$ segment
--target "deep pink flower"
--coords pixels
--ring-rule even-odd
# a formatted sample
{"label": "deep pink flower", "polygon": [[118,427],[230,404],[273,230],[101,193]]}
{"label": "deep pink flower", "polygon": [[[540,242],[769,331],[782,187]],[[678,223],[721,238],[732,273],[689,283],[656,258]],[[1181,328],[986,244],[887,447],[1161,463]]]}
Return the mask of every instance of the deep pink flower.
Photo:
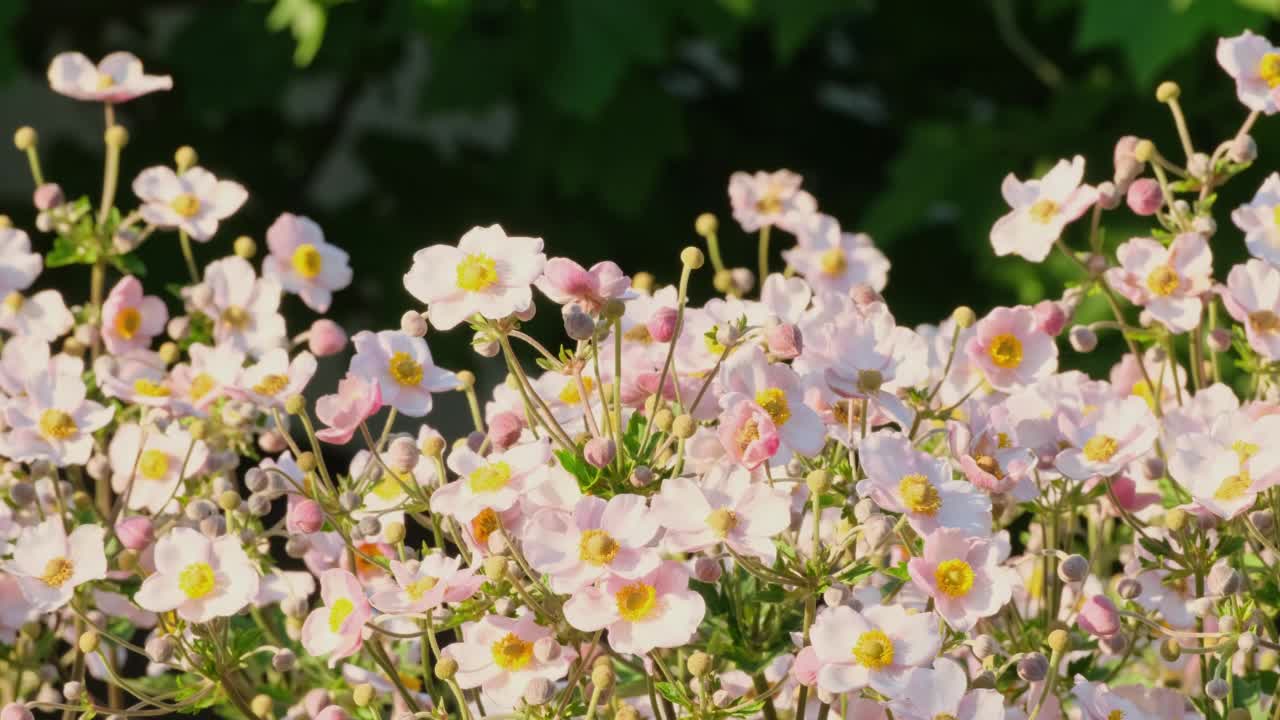
{"label": "deep pink flower", "polygon": [[316,413],[319,420],[329,426],[316,432],[316,437],[325,442],[335,444],[344,444],[348,442],[361,423],[381,409],[382,399],[379,383],[370,381],[353,374],[348,374],[338,385],[338,393],[323,396],[316,402]]}

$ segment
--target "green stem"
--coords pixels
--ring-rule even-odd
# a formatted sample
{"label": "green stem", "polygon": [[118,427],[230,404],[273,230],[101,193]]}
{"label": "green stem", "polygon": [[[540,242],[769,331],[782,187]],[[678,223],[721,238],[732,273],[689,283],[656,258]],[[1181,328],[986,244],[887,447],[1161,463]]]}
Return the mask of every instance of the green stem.
{"label": "green stem", "polygon": [[765,279],[767,278],[769,269],[769,246],[771,225],[765,225],[760,228],[758,246],[758,256],[759,274],[757,282],[759,287],[763,288]]}

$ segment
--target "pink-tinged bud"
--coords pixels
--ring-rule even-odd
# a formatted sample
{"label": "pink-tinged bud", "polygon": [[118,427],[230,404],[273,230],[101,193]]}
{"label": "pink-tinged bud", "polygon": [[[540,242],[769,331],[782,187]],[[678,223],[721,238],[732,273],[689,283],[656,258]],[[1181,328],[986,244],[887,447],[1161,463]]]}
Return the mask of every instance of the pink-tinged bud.
{"label": "pink-tinged bud", "polygon": [[117,536],[124,547],[131,550],[140,551],[154,543],[154,531],[151,518],[146,516],[132,516],[119,520],[114,527]]}
{"label": "pink-tinged bud", "polygon": [[1125,194],[1111,181],[1104,181],[1098,185],[1097,189],[1098,193],[1098,204],[1105,210],[1112,210],[1119,206]]}
{"label": "pink-tinged bud", "polygon": [[781,359],[794,359],[802,352],[803,344],[801,332],[795,324],[789,323],[782,323],[769,328],[766,332],[766,341],[769,352]]}
{"label": "pink-tinged bud", "polygon": [[329,319],[321,318],[313,323],[308,333],[308,348],[316,357],[324,357],[333,355],[343,350],[347,343],[347,335],[341,327]]}
{"label": "pink-tinged bud", "polygon": [[1045,300],[1036,304],[1033,308],[1033,313],[1038,327],[1051,337],[1055,337],[1061,333],[1067,321],[1067,316],[1060,303],[1050,300]]}
{"label": "pink-tinged bud", "polygon": [[1115,635],[1120,629],[1120,622],[1118,610],[1112,601],[1104,595],[1092,595],[1086,600],[1077,617],[1077,625],[1086,632],[1096,637],[1109,637]]}
{"label": "pink-tinged bud", "polygon": [[1207,343],[1210,349],[1215,352],[1225,352],[1230,349],[1232,342],[1232,336],[1230,331],[1222,328],[1216,328],[1208,334]]}
{"label": "pink-tinged bud", "polygon": [[306,498],[289,503],[286,521],[287,529],[291,532],[301,534],[309,534],[319,531],[323,525],[324,519],[324,513],[319,504],[313,500]]}
{"label": "pink-tinged bud", "polygon": [[616,447],[613,439],[603,438],[593,438],[586,443],[584,450],[584,455],[588,463],[597,468],[603,468],[612,462],[616,454]]}
{"label": "pink-tinged bud", "polygon": [[698,580],[705,583],[712,584],[718,582],[722,574],[722,570],[719,562],[707,557],[699,557],[694,564],[694,577]]}
{"label": "pink-tinged bud", "polygon": [[649,335],[657,342],[669,342],[674,336],[676,327],[677,313],[674,308],[666,307],[660,307],[651,317],[646,325]]}
{"label": "pink-tinged bud", "polygon": [[0,720],[33,720],[33,716],[23,703],[8,703],[0,712]]}
{"label": "pink-tinged bud", "polygon": [[1159,184],[1156,180],[1149,178],[1141,178],[1134,181],[1128,188],[1126,199],[1129,207],[1135,214],[1142,216],[1149,216],[1154,214],[1162,207],[1164,200]]}
{"label": "pink-tinged bud", "polygon": [[36,188],[33,197],[33,202],[36,208],[41,211],[45,211],[50,210],[63,204],[65,200],[63,192],[60,186],[56,183],[45,183]]}
{"label": "pink-tinged bud", "polygon": [[1114,184],[1120,188],[1126,188],[1142,173],[1144,164],[1134,156],[1134,149],[1140,140],[1135,136],[1130,135],[1120,138],[1115,147],[1113,155],[1114,168]]}
{"label": "pink-tinged bud", "polygon": [[314,720],[350,720],[350,715],[341,707],[337,705],[328,705],[319,710],[316,714],[309,716]]}
{"label": "pink-tinged bud", "polygon": [[821,663],[812,645],[802,649],[796,656],[790,670],[791,676],[800,684],[812,688],[816,683]]}
{"label": "pink-tinged bud", "polygon": [[533,319],[536,313],[536,304],[531,303],[527,309],[520,311],[516,311],[515,316],[522,322],[527,322]]}
{"label": "pink-tinged bud", "polygon": [[519,439],[524,427],[524,420],[517,414],[510,412],[503,412],[495,415],[489,422],[488,436],[495,450],[502,451],[514,445]]}
{"label": "pink-tinged bud", "polygon": [[275,431],[268,431],[261,434],[258,438],[258,445],[267,455],[274,455],[284,451],[287,447],[287,443],[281,434]]}
{"label": "pink-tinged bud", "polygon": [[878,302],[883,302],[883,297],[870,285],[864,283],[860,283],[853,286],[849,291],[849,295],[856,305],[863,307]]}

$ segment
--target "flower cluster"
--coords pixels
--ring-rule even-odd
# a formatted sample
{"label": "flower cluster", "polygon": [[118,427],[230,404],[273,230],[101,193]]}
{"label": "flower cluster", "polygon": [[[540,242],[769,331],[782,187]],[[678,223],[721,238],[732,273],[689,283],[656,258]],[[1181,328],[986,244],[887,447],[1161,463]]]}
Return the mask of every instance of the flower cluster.
{"label": "flower cluster", "polygon": [[[1173,114],[1186,162],[1175,164],[1146,139],[1120,138],[1111,179],[1087,185],[1085,159],[1061,160],[1039,179],[1006,178],[1001,190],[1011,209],[990,230],[994,252],[1040,263],[1056,250],[1077,266],[1080,279],[1055,299],[977,313],[963,306],[937,325],[902,325],[883,299],[890,264],[867,235],[847,232],[790,171],[733,174],[728,193],[734,220],[758,242],[758,271],[726,266],[714,214],[694,223],[705,245],[684,248],[674,286],[604,261],[589,268],[546,252],[545,242],[491,225],[416,252],[403,280],[414,301],[397,328],[352,335],[322,317],[294,335],[281,312],[291,302],[323,315],[353,279],[348,255],[311,219],[285,212],[265,230],[265,250],[243,235],[224,258],[197,261],[249,197],[244,187],[204,169],[189,146],[133,179],[134,204],[115,197],[127,131],[114,120],[118,104],[173,85],[121,52],[96,65],[78,53],[55,57],[48,74],[55,92],[105,107],[106,174],[101,202],[69,198],[43,175],[35,130],[20,128],[14,142],[31,164],[41,240],[0,221],[0,490],[0,719],[23,720],[45,710],[125,718],[219,710],[243,718],[502,718],[960,720],[1232,720],[1276,714],[1280,573],[1280,174],[1273,173],[1220,236],[1213,214],[1218,189],[1256,160],[1251,125],[1280,108],[1280,50],[1251,33],[1222,41],[1217,55],[1250,112],[1238,133],[1204,154],[1194,147],[1173,82],[1156,91]],[[453,330],[506,373],[483,398],[475,374],[437,366],[426,336]],[[169,286],[148,278],[135,250],[144,242],[176,244],[190,277]],[[1113,332],[1121,355],[1104,381],[1067,368],[1080,355]],[[46,267],[88,265],[87,299],[39,288]],[[1152,223],[1146,236],[1108,242],[1102,222],[1123,206]],[[525,331],[537,310],[559,312],[565,336],[546,345]],[[1213,247],[1242,237],[1251,259],[1215,270]],[[443,392],[464,397],[471,417],[444,418],[432,409]],[[709,259],[717,298],[697,306],[689,293]],[[788,236],[782,272],[770,272],[773,233]],[[321,362],[346,375],[329,389],[315,381]],[[450,442],[428,420],[475,430]]]}

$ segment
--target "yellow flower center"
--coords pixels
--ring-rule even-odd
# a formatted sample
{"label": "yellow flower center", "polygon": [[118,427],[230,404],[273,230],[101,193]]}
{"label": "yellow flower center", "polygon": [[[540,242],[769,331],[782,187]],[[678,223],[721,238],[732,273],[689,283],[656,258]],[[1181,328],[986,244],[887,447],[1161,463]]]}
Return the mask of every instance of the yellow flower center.
{"label": "yellow flower center", "polygon": [[210,392],[215,385],[215,381],[211,376],[206,373],[200,373],[192,379],[188,394],[191,400],[198,400]]}
{"label": "yellow flower center", "polygon": [[328,624],[330,632],[334,633],[338,633],[347,619],[353,612],[355,608],[353,602],[347,598],[343,597],[338,599],[330,606],[329,611]]}
{"label": "yellow flower center", "polygon": [[740,448],[744,449],[760,438],[758,423],[754,418],[746,422],[738,432],[735,438]]}
{"label": "yellow flower center", "polygon": [[1012,441],[1008,434],[1000,431],[997,435],[997,448],[1006,449],[1012,447]]}
{"label": "yellow flower center", "polygon": [[716,339],[718,332],[718,326],[713,326],[708,333],[705,334],[703,338],[704,344],[708,352],[715,356],[721,356],[726,350],[725,346]]}
{"label": "yellow flower center", "polygon": [[1116,439],[1106,435],[1100,434],[1092,437],[1085,443],[1082,449],[1085,458],[1091,462],[1100,463],[1109,461],[1118,451],[1118,443]]}
{"label": "yellow flower center", "polygon": [[848,262],[844,252],[839,248],[831,248],[822,253],[819,258],[819,266],[822,273],[832,276],[837,276],[843,274],[846,270],[848,266]]}
{"label": "yellow flower center", "polygon": [[140,378],[134,382],[133,387],[134,391],[140,395],[148,397],[168,397],[171,393],[170,389],[166,386],[145,378]]}
{"label": "yellow flower center", "polygon": [[775,425],[780,427],[788,421],[791,415],[787,398],[785,394],[780,388],[771,387],[763,390],[756,394],[755,401],[760,407],[766,411]]}
{"label": "yellow flower center", "polygon": [[771,186],[768,190],[759,197],[755,205],[755,207],[758,213],[768,215],[775,215],[781,213],[783,206],[779,191],[776,187]]}
{"label": "yellow flower center", "polygon": [[374,495],[385,501],[391,501],[399,497],[403,494],[403,488],[402,481],[409,482],[413,480],[411,475],[407,473],[401,476],[397,476],[390,473],[384,473],[382,479],[374,485],[371,491]]}
{"label": "yellow flower center", "polygon": [[323,268],[323,259],[321,254],[314,245],[305,243],[296,248],[291,257],[291,264],[296,273],[305,279],[312,279],[319,275]]}
{"label": "yellow flower center", "polygon": [[909,474],[900,479],[899,490],[904,505],[912,512],[932,517],[938,512],[942,503],[939,493],[926,476],[919,474]]}
{"label": "yellow flower center", "polygon": [[736,513],[726,508],[720,508],[713,511],[707,516],[705,521],[709,528],[720,538],[724,538],[738,526],[739,519]]}
{"label": "yellow flower center", "polygon": [[197,562],[188,565],[182,570],[179,576],[179,587],[189,599],[200,599],[211,593],[215,587],[215,575],[211,566],[204,562]]}
{"label": "yellow flower center", "polygon": [[1271,52],[1264,55],[1258,65],[1258,75],[1269,87],[1274,88],[1280,85],[1280,53]]}
{"label": "yellow flower center", "polygon": [[1014,335],[1006,333],[996,336],[992,341],[988,349],[988,353],[992,361],[999,367],[1005,369],[1017,368],[1021,364],[1023,357],[1023,349],[1021,340]]}
{"label": "yellow flower center", "polygon": [[649,344],[654,341],[645,324],[637,324],[623,334],[624,339],[642,344]]}
{"label": "yellow flower center", "polygon": [[872,670],[879,670],[892,665],[894,658],[894,649],[892,641],[884,632],[878,629],[863,632],[859,637],[852,652],[859,663]]}
{"label": "yellow flower center", "polygon": [[933,720],[957,720],[956,716],[949,713],[940,713],[934,716]]}
{"label": "yellow flower center", "polygon": [[268,374],[263,376],[259,382],[252,387],[253,391],[261,395],[273,396],[285,389],[290,381],[286,375],[278,374]]}
{"label": "yellow flower center", "polygon": [[624,586],[616,592],[615,599],[620,616],[629,622],[637,622],[646,619],[654,610],[657,604],[657,594],[654,586],[642,582],[638,582]]}
{"label": "yellow flower center", "polygon": [[141,318],[140,311],[133,307],[127,307],[117,313],[114,320],[114,327],[117,334],[126,339],[132,339],[140,328]]}
{"label": "yellow flower center", "polygon": [[113,76],[107,73],[98,72],[96,80],[96,86],[97,90],[106,90],[112,88],[115,84],[115,80]]}
{"label": "yellow flower center", "polygon": [[1048,199],[1040,199],[1030,207],[1029,212],[1032,219],[1037,222],[1043,224],[1049,223],[1057,213],[1059,209],[1059,205],[1055,201]]}
{"label": "yellow flower center", "polygon": [[1273,312],[1268,310],[1261,310],[1249,314],[1248,319],[1249,325],[1255,332],[1264,333],[1272,333],[1280,330],[1280,316]]}
{"label": "yellow flower center", "polygon": [[1004,475],[998,461],[993,456],[987,455],[979,455],[974,458],[975,463],[979,469],[1001,480]]}
{"label": "yellow flower center", "polygon": [[472,492],[477,493],[484,493],[495,492],[505,487],[513,474],[509,465],[504,461],[485,464],[469,475],[469,485]]}
{"label": "yellow flower center", "polygon": [[190,218],[199,213],[201,207],[201,203],[198,197],[190,193],[184,193],[177,196],[171,201],[170,206],[178,215],[184,218]]}
{"label": "yellow flower center", "polygon": [[1230,476],[1224,479],[1214,493],[1214,499],[1226,502],[1230,502],[1238,499],[1245,495],[1251,488],[1252,484],[1250,476],[1246,471],[1239,474]]}
{"label": "yellow flower center", "polygon": [[620,550],[620,545],[606,531],[599,529],[588,529],[582,533],[579,544],[580,552],[580,559],[593,565],[600,566],[606,565],[614,559]]}
{"label": "yellow flower center", "polygon": [[485,508],[470,520],[470,525],[473,537],[481,545],[485,545],[492,533],[497,531],[501,526],[500,518],[492,508]]}
{"label": "yellow flower center", "polygon": [[170,463],[168,454],[159,450],[151,449],[143,452],[139,459],[138,466],[138,471],[144,478],[155,481],[164,478],[168,471]]}
{"label": "yellow flower center", "polygon": [[55,440],[65,440],[75,435],[78,431],[78,427],[71,415],[63,411],[54,409],[47,409],[41,414],[38,425],[40,432],[46,439]]}
{"label": "yellow flower center", "polygon": [[962,559],[951,559],[940,562],[935,570],[935,580],[940,591],[953,598],[963,597],[969,593],[973,586],[975,575],[971,565]]}
{"label": "yellow flower center", "polygon": [[399,384],[406,387],[412,387],[420,385],[424,374],[422,365],[415,360],[412,356],[404,352],[395,352],[388,361],[388,371],[392,378]]}
{"label": "yellow flower center", "polygon": [[74,570],[74,564],[68,558],[62,557],[52,559],[47,562],[43,573],[40,580],[50,587],[55,588],[59,588],[71,578]]}
{"label": "yellow flower center", "polygon": [[1257,444],[1252,443],[1242,440],[1238,440],[1232,443],[1232,449],[1237,455],[1241,464],[1245,463],[1251,458],[1259,452],[1260,448]]}
{"label": "yellow flower center", "polygon": [[244,309],[238,306],[233,305],[226,308],[221,314],[220,319],[225,325],[232,329],[236,330],[243,329],[248,323],[250,316]]}
{"label": "yellow flower center", "polygon": [[13,313],[19,312],[24,303],[24,298],[20,292],[13,291],[4,297],[3,305],[5,309]]}
{"label": "yellow flower center", "polygon": [[459,288],[471,292],[481,292],[498,282],[498,275],[496,269],[496,260],[483,253],[472,253],[465,256],[456,269],[456,283]]}
{"label": "yellow flower center", "polygon": [[427,576],[414,581],[405,587],[405,591],[412,601],[417,601],[427,592],[433,589],[439,582],[437,578]]}
{"label": "yellow flower center", "polygon": [[533,643],[524,640],[513,633],[509,633],[491,645],[492,656],[495,663],[504,670],[513,671],[522,670],[533,658]]}
{"label": "yellow flower center", "polygon": [[[558,395],[559,400],[566,405],[576,405],[582,402],[581,394],[576,380],[571,379],[570,382],[567,382]],[[595,388],[595,383],[593,379],[589,377],[582,377],[582,384],[585,389],[589,393]]]}
{"label": "yellow flower center", "polygon": [[1125,713],[1120,710],[1111,710],[1107,716],[1107,720],[1125,720]]}
{"label": "yellow flower center", "polygon": [[1170,265],[1161,265],[1150,272],[1146,279],[1146,285],[1153,294],[1160,297],[1166,297],[1173,294],[1180,286],[1181,280],[1175,269]]}

